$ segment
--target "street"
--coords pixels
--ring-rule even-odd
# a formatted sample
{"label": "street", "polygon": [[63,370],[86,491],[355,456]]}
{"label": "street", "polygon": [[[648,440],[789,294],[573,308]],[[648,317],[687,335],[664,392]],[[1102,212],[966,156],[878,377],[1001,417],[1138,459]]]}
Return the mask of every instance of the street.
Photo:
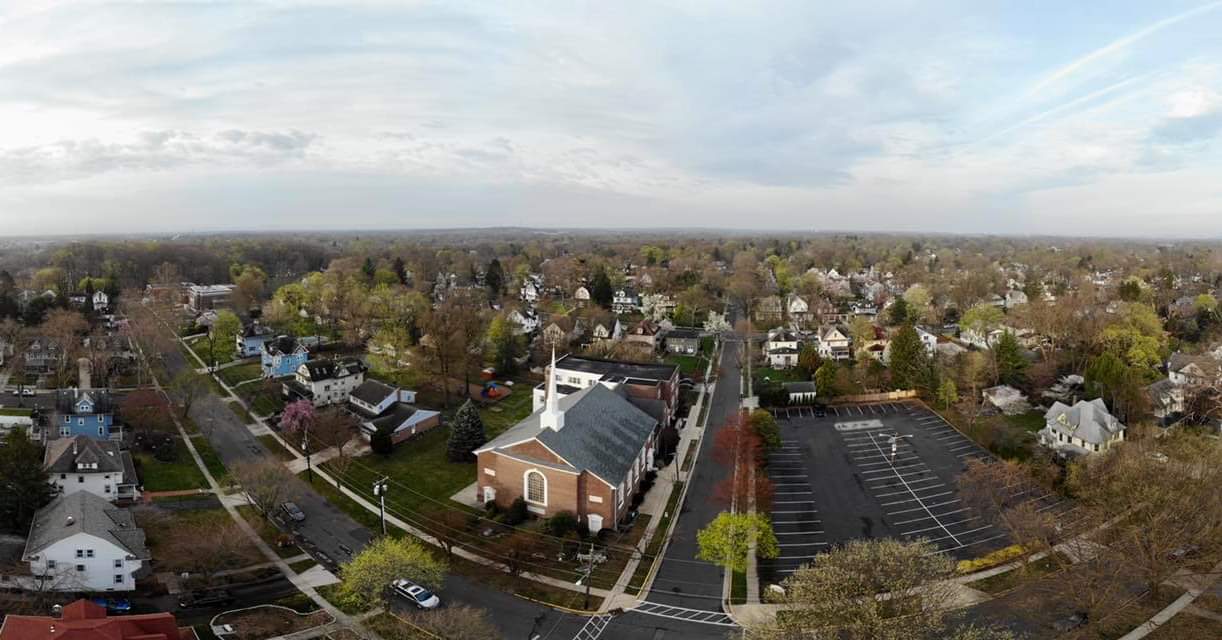
{"label": "street", "polygon": [[[583,617],[567,614],[482,585],[465,577],[451,574],[439,594],[446,603],[464,604],[489,610],[491,618],[508,638],[566,638],[571,638],[585,621]],[[351,556],[348,550],[357,554],[373,537],[373,533],[331,504],[305,482],[300,482],[293,498],[308,516],[297,531],[327,558],[315,558],[332,566],[346,562]],[[191,405],[190,416],[201,428],[226,467],[254,459],[276,459],[226,405],[222,399],[213,394],[206,394]],[[182,354],[176,349],[164,354],[167,371],[172,376],[188,366]]]}

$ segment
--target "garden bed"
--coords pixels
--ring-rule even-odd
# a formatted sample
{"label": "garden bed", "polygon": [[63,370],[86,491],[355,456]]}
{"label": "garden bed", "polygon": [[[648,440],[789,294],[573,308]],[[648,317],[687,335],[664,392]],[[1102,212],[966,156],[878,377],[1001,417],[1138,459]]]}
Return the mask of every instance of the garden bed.
{"label": "garden bed", "polygon": [[274,605],[259,605],[251,608],[220,614],[212,620],[212,626],[229,625],[235,630],[231,636],[227,634],[225,638],[235,638],[239,640],[261,640],[295,633],[334,622],[332,616],[324,611],[301,614],[291,609]]}

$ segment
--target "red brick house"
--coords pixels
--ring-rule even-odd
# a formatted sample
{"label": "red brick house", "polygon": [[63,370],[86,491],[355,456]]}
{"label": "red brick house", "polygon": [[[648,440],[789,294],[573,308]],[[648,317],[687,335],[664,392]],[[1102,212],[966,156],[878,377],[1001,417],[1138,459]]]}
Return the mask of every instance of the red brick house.
{"label": "red brick house", "polygon": [[60,617],[44,616],[8,615],[0,628],[0,640],[197,640],[194,632],[188,627],[179,627],[174,616],[169,613],[144,614],[109,617],[105,608],[83,598],[65,606]]}
{"label": "red brick house", "polygon": [[560,398],[555,375],[549,375],[545,406],[473,453],[477,454],[477,499],[507,508],[518,496],[525,499],[529,512],[546,518],[568,510],[592,532],[614,526],[626,514],[645,474],[653,468],[655,447],[661,426],[658,419],[629,402],[624,385],[594,384]]}

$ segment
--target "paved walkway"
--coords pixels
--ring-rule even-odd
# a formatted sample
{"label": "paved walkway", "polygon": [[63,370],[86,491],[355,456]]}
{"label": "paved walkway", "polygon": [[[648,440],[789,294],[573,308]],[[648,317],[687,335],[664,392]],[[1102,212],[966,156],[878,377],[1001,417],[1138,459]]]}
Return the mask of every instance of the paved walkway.
{"label": "paved walkway", "polygon": [[1212,587],[1222,573],[1222,563],[1218,563],[1207,573],[1190,576],[1179,576],[1168,581],[1179,586],[1186,586],[1188,590],[1169,605],[1157,613],[1144,623],[1119,639],[1121,640],[1138,640],[1145,637],[1166,623],[1176,615],[1190,608],[1199,609],[1192,604],[1203,593]]}

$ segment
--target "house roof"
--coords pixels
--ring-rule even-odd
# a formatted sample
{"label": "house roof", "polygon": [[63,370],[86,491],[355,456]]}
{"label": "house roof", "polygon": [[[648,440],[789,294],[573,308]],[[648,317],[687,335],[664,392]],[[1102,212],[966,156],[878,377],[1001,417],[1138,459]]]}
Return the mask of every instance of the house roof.
{"label": "house roof", "polygon": [[557,370],[567,370],[585,373],[615,376],[648,380],[670,380],[678,370],[678,365],[668,364],[637,363],[621,361],[606,360],[574,356],[570,354],[564,356],[557,361],[556,366]]}
{"label": "house roof", "polygon": [[1175,372],[1181,372],[1185,369],[1193,365],[1200,369],[1202,375],[1218,377],[1222,377],[1222,361],[1216,359],[1209,355],[1194,355],[1177,352],[1171,355],[1168,362],[1168,370]]}
{"label": "house roof", "polygon": [[799,381],[797,382],[787,382],[782,385],[787,393],[815,393],[817,388],[815,383],[811,381]]}
{"label": "house roof", "polygon": [[1110,414],[1103,400],[1098,398],[1090,401],[1080,400],[1071,407],[1060,402],[1055,402],[1044,415],[1048,426],[1056,425],[1080,439],[1092,444],[1106,444],[1115,434],[1124,430],[1125,426]]}
{"label": "house roof", "polygon": [[87,389],[70,388],[56,390],[56,409],[61,413],[74,413],[78,402],[83,399],[88,399],[93,404],[95,413],[111,413],[113,409],[112,397],[108,390],[100,389]]}
{"label": "house roof", "polygon": [[361,401],[371,405],[377,406],[388,397],[398,393],[396,388],[376,380],[371,379],[367,379],[349,394]]}
{"label": "house roof", "polygon": [[310,360],[300,365],[306,368],[307,376],[313,382],[344,377],[363,372],[367,369],[360,361],[353,359],[340,361],[326,360]]}
{"label": "house roof", "polygon": [[625,398],[622,394],[601,384],[595,384],[576,393],[558,399],[559,408],[564,414],[564,427],[556,431],[541,425],[542,410],[537,411],[475,452],[507,449],[514,444],[530,440],[537,440],[566,461],[574,470],[587,471],[616,486],[626,477],[642,448],[658,424],[657,420]]}
{"label": "house roof", "polygon": [[691,339],[698,339],[700,336],[700,330],[693,328],[687,328],[677,327],[669,330],[666,335],[666,340]]}
{"label": "house roof", "polygon": [[96,440],[86,436],[79,435],[69,438],[61,438],[50,441],[45,449],[44,466],[47,471],[53,473],[61,473],[76,472],[79,465],[97,464],[96,469],[88,469],[92,473],[112,473],[124,471],[122,456],[118,443]]}
{"label": "house roof", "polygon": [[79,533],[85,533],[112,543],[141,560],[151,557],[146,545],[144,531],[137,526],[131,512],[114,506],[108,501],[87,491],[78,491],[57,498],[36,513],[30,531],[26,547],[26,557],[36,554],[54,543]]}
{"label": "house roof", "polygon": [[257,322],[253,322],[245,326],[242,336],[247,338],[254,337],[260,337],[270,335],[275,331],[272,328]]}
{"label": "house roof", "polygon": [[6,617],[0,631],[0,640],[193,640],[196,636],[190,627],[178,627],[175,617],[169,613],[138,614],[108,617],[105,608],[83,598],[65,606],[60,617],[19,615],[11,614]]}

